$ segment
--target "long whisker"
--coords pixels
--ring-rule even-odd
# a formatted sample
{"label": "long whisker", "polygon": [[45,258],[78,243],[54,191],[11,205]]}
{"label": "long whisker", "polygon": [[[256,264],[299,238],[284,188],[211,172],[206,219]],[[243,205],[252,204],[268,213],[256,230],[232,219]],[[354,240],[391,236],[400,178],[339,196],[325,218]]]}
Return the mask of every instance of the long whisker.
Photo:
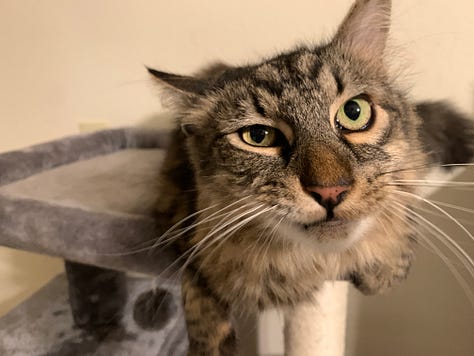
{"label": "long whisker", "polygon": [[[419,211],[430,214],[431,215],[439,217],[446,219],[447,217],[445,214],[439,213],[433,210],[434,209],[424,208],[420,206],[416,206],[411,208],[416,209],[414,210]],[[465,219],[460,218],[456,218],[457,220],[465,225],[474,226],[474,221],[469,221]]]}
{"label": "long whisker", "polygon": [[[143,241],[135,245],[137,247],[130,250],[125,251],[121,252],[117,252],[101,253],[101,255],[110,256],[122,256],[134,254],[147,251],[156,247],[169,240],[164,238],[174,229],[181,224],[187,221],[203,212],[213,208],[219,205],[219,203],[211,206],[198,211],[192,214],[181,220],[175,224],[162,234],[160,237],[151,239],[146,241]],[[138,247],[144,245],[146,247]],[[180,232],[185,229],[181,229]]]}
{"label": "long whisker", "polygon": [[450,181],[430,180],[421,180],[397,179],[399,180],[394,180],[394,182],[405,183],[420,183],[435,184],[439,184],[449,186],[449,185],[458,186],[474,186],[474,182],[466,182]]}
{"label": "long whisker", "polygon": [[[162,240],[163,239],[171,232],[177,227],[187,221],[188,221],[194,217],[219,205],[220,204],[215,204],[211,206],[194,213],[179,221],[172,226],[166,231],[161,235],[157,242]],[[246,196],[234,202],[215,212],[206,218],[210,218],[224,211],[237,204],[238,204],[244,200],[250,198],[250,196]],[[184,232],[187,232],[195,227],[195,226],[191,227],[187,227]],[[151,247],[154,248],[155,246]]]}
{"label": "long whisker", "polygon": [[[243,220],[233,227],[232,227],[223,233],[222,233],[214,240],[216,241],[221,240],[222,236],[226,236],[226,240],[236,232],[242,227],[255,218],[262,214],[270,211],[274,209],[276,207],[274,206],[270,207],[268,207],[261,211]],[[226,241],[222,240],[216,248],[217,249]],[[231,235],[227,235],[229,232],[233,234]]]}
{"label": "long whisker", "polygon": [[175,232],[164,240],[160,239],[152,248],[155,248],[161,245],[170,243],[174,241],[185,234],[199,226],[212,221],[220,219],[225,220],[226,217],[233,214],[238,211],[246,208],[253,205],[253,203],[248,203],[233,210],[229,212],[222,212],[230,207],[230,205],[208,216],[185,228],[180,229]]}
{"label": "long whisker", "polygon": [[[233,218],[233,222],[238,221],[238,223],[222,232],[218,235],[212,239],[210,243],[201,250],[201,246],[219,231],[220,231],[226,227],[223,227],[215,230],[207,235],[197,244],[192,253],[188,258],[187,261],[183,267],[183,269],[190,263],[193,257],[200,253],[201,254],[212,246],[217,243],[215,250],[219,249],[222,244],[226,241],[232,236],[242,227],[252,220],[253,220],[260,215],[272,210],[276,207],[268,207],[256,213],[251,216],[239,221],[243,216],[241,216],[237,219]],[[257,207],[246,212],[244,216],[249,214],[263,207],[263,204]],[[233,223],[226,223],[225,226],[229,226]],[[211,256],[211,253],[206,259]]]}
{"label": "long whisker", "polygon": [[[251,249],[253,245],[254,246],[257,248],[258,246],[262,246],[265,244],[266,238],[262,238],[264,239],[257,239],[252,242],[254,243],[249,244],[249,245],[246,250],[248,252],[247,254],[247,258],[249,258],[251,256],[257,257],[258,253],[254,253],[248,250]],[[275,206],[274,206],[270,208],[269,207],[267,213],[277,207]]]}
{"label": "long whisker", "polygon": [[[189,249],[183,253],[172,263],[163,271],[162,270],[161,274],[165,274],[179,264],[186,258],[186,260],[183,264],[183,266],[176,271],[171,278],[174,276],[179,276],[184,270],[186,266],[190,263],[192,255],[201,248],[202,245],[206,243],[205,241],[210,240],[208,239],[212,236],[206,235],[203,239]],[[250,210],[238,215],[242,218],[254,211],[255,211],[255,207]],[[235,209],[230,213],[234,213],[242,208],[240,207]]]}
{"label": "long whisker", "polygon": [[474,294],[471,290],[471,288],[467,281],[462,276],[449,260],[435,244],[423,235],[420,235],[423,239],[425,243],[427,243],[430,247],[441,259],[451,272],[454,276],[466,294],[466,295],[473,306],[474,306]]}
{"label": "long whisker", "polygon": [[443,164],[438,164],[430,163],[428,164],[423,164],[418,166],[404,167],[382,172],[377,175],[379,176],[386,175],[396,173],[411,171],[426,170],[436,168],[462,167],[469,167],[474,166],[474,163],[465,163]]}
{"label": "long whisker", "polygon": [[[419,226],[407,219],[406,215],[402,211],[398,210],[390,210],[389,211],[387,207],[383,207],[381,213],[390,221],[394,221],[393,217],[397,217],[398,219],[397,223],[403,223],[409,227],[415,233],[417,237],[420,236],[425,238]],[[430,249],[430,246],[424,245],[424,240],[422,241],[416,240],[419,244],[431,253],[437,254],[434,250]],[[380,222],[382,227],[388,236],[389,233],[386,228],[384,222]],[[402,210],[405,211],[405,209]]]}
{"label": "long whisker", "polygon": [[461,211],[469,213],[474,213],[474,209],[471,209],[459,206],[452,204],[447,203],[435,200],[430,199],[431,201],[432,202],[438,205],[445,206],[445,207]]}
{"label": "long whisker", "polygon": [[266,256],[275,239],[276,238],[279,225],[281,224],[285,217],[286,216],[282,216],[281,218],[275,225],[270,232],[268,236],[270,237],[266,239],[268,241],[266,245],[266,247],[262,252],[263,255]]}
{"label": "long whisker", "polygon": [[445,210],[440,207],[434,203],[427,199],[412,193],[408,192],[401,191],[395,190],[394,193],[397,194],[408,196],[412,197],[424,202],[429,205],[431,206],[446,216],[465,232],[474,242],[474,236],[469,232],[467,228],[463,225],[455,218]]}
{"label": "long whisker", "polygon": [[[403,205],[396,207],[390,206],[391,210],[384,206],[381,212],[389,221],[392,221],[394,216],[398,218],[397,225],[401,223],[407,225],[416,235],[414,236],[421,236],[426,239],[421,229],[423,226],[410,219],[407,219],[407,213],[409,214],[410,212],[407,207]],[[430,252],[436,254],[434,250],[430,249],[430,246],[423,245],[424,241],[417,241],[419,244]],[[388,233],[385,227],[385,223],[381,225],[388,235]]]}
{"label": "long whisker", "polygon": [[[151,253],[151,251],[159,247],[165,246],[171,244],[171,243],[187,233],[189,231],[207,222],[219,219],[228,215],[230,213],[223,213],[212,217],[208,217],[193,224],[187,227],[176,230],[171,233],[164,239],[162,234],[158,239],[154,239],[143,242],[139,245],[145,245],[145,247],[135,249],[124,252],[114,253],[108,253],[103,255],[114,256],[123,256],[128,255],[135,254],[148,251]],[[241,209],[241,207],[237,209]],[[154,243],[150,245],[150,243]]]}
{"label": "long whisker", "polygon": [[246,215],[247,215],[263,207],[265,205],[261,204],[257,206],[227,221],[217,226],[213,227],[209,233],[206,237],[212,236],[213,235],[218,232],[223,230],[224,229],[228,226],[233,224],[234,222],[238,221]]}
{"label": "long whisker", "polygon": [[[217,233],[237,221],[243,218],[247,215],[252,213],[257,210],[264,206],[262,204],[242,213],[230,220],[220,224],[218,228],[214,228],[205,236],[189,250],[185,253],[190,255],[187,260],[183,266],[182,271],[188,265],[192,259],[197,253],[200,250],[205,250],[201,248],[206,245],[209,240]],[[234,227],[230,226],[232,227],[225,231],[227,231],[232,229]]]}
{"label": "long whisker", "polygon": [[439,166],[441,167],[467,167],[474,166],[474,163],[455,163],[453,164],[443,164]]}
{"label": "long whisker", "polygon": [[391,174],[403,172],[412,171],[416,171],[425,169],[429,169],[433,168],[432,165],[428,164],[423,164],[423,165],[408,167],[399,168],[387,171],[380,172],[377,176],[381,176]]}
{"label": "long whisker", "polygon": [[[262,255],[266,255],[266,251],[271,245],[270,240],[272,240],[273,235],[276,231],[277,227],[284,217],[282,217],[278,223],[275,225],[273,219],[268,219],[267,223],[260,233],[258,237],[254,241],[254,242],[247,247],[246,251],[249,251],[248,256],[252,255],[257,258],[259,258],[262,251]],[[252,253],[248,250],[254,247],[254,251]],[[266,231],[271,228],[269,233]],[[273,227],[270,225],[274,224]]]}
{"label": "long whisker", "polygon": [[469,191],[474,191],[474,187],[460,185],[456,186],[455,184],[449,184],[425,183],[405,183],[399,182],[401,183],[385,183],[386,186],[405,187],[422,187],[443,188],[448,188],[456,190]]}
{"label": "long whisker", "polygon": [[[471,290],[470,286],[465,279],[451,262],[441,250],[431,241],[414,226],[409,226],[416,232],[418,237],[422,239],[424,243],[427,243],[429,247],[443,262],[448,268],[460,285],[466,294],[470,302],[474,305],[474,294]],[[400,213],[404,211],[408,211],[409,213],[413,213],[413,211],[402,204],[395,202],[399,207],[394,209]],[[390,213],[394,213],[393,209]],[[405,221],[402,218],[401,221]],[[430,227],[429,225],[425,227]],[[444,243],[441,239],[440,241]]]}
{"label": "long whisker", "polygon": [[[424,217],[412,209],[405,206],[394,199],[394,203],[422,221],[425,225],[426,228],[432,232],[437,232],[432,234],[434,236],[457,256],[461,262],[469,272],[474,279],[474,262],[470,256],[450,237],[446,233]],[[446,240],[442,239],[441,236],[445,238]]]}
{"label": "long whisker", "polygon": [[[214,208],[220,204],[214,204],[214,205],[207,207],[201,210],[195,212],[191,214],[177,222],[173,225],[167,230],[162,234],[160,238],[162,238],[166,236],[177,227],[188,221],[196,216],[201,214],[204,212]],[[218,213],[220,211],[219,209]]]}

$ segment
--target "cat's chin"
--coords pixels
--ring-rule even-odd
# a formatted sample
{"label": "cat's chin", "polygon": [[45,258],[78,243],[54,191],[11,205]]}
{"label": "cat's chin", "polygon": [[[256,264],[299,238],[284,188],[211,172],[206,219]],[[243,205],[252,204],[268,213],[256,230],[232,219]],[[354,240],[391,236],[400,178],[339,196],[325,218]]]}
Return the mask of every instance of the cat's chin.
{"label": "cat's chin", "polygon": [[333,219],[328,221],[326,220],[319,221],[309,224],[301,224],[302,228],[307,231],[310,231],[316,228],[319,229],[335,229],[341,227],[345,227],[349,224],[354,222],[345,221],[340,219]]}
{"label": "cat's chin", "polygon": [[363,237],[373,224],[374,219],[370,217],[365,217],[360,219],[351,221],[338,219],[327,221],[320,221],[310,224],[291,223],[283,224],[278,229],[283,238],[288,239],[298,244],[316,249],[320,252],[325,252],[329,253],[340,252],[346,250]]}

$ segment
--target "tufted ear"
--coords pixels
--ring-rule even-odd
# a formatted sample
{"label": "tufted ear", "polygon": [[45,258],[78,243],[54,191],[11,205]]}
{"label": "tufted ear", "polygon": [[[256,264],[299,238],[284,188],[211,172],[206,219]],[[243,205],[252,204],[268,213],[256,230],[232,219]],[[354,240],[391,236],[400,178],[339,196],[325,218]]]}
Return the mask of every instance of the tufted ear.
{"label": "tufted ear", "polygon": [[183,95],[188,97],[193,96],[198,96],[203,95],[206,90],[209,86],[208,82],[204,79],[200,79],[188,76],[182,76],[170,73],[160,71],[147,67],[146,68],[148,71],[159,83],[172,92]]}
{"label": "tufted ear", "polygon": [[376,59],[383,55],[385,49],[390,27],[391,5],[391,0],[356,0],[337,31],[334,41],[339,43],[357,55],[372,59]]}

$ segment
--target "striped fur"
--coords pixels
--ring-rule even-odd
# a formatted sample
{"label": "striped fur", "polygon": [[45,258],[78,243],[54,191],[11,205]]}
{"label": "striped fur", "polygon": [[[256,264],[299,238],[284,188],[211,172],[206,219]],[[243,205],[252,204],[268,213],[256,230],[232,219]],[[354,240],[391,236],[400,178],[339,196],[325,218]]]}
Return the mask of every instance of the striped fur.
{"label": "striped fur", "polygon": [[[183,295],[190,341],[190,355],[235,355],[235,336],[228,318],[233,312],[264,308],[268,306],[291,306],[308,300],[326,279],[350,278],[363,293],[380,293],[405,278],[413,258],[414,238],[406,212],[394,210],[394,181],[402,179],[421,179],[426,171],[418,169],[434,162],[467,161],[472,158],[472,130],[452,133],[462,137],[462,147],[452,145],[452,137],[439,137],[429,123],[431,104],[416,107],[391,75],[384,57],[390,11],[390,0],[357,0],[331,42],[314,47],[300,47],[250,66],[238,67],[214,66],[195,77],[184,77],[149,69],[162,86],[170,92],[180,116],[163,172],[162,187],[164,197],[157,209],[179,225],[168,238],[176,240],[185,262],[183,277]],[[335,120],[336,112],[347,100],[360,96],[369,100],[374,116],[369,128],[358,132],[345,132],[339,129]],[[254,124],[276,128],[283,139],[277,147],[254,147],[243,142],[239,130]],[[350,187],[342,202],[329,213],[308,190],[309,186],[332,187],[343,184]],[[468,121],[458,115],[453,115],[451,126],[458,122],[469,127]],[[404,186],[403,191],[412,192],[414,187]],[[407,206],[416,203],[413,199],[405,201]],[[431,152],[434,146],[442,152]]]}

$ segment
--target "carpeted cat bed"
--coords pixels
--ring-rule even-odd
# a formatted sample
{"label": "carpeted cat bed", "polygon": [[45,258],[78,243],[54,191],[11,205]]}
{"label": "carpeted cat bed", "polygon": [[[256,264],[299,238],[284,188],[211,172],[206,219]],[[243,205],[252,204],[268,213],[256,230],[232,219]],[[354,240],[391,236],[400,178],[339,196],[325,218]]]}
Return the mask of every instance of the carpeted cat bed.
{"label": "carpeted cat bed", "polygon": [[[166,133],[125,129],[117,129],[86,135],[76,136],[0,155],[0,245],[61,257],[66,260],[66,276],[59,276],[28,301],[0,319],[0,355],[182,355],[186,352],[187,340],[180,302],[178,281],[172,277],[174,271],[169,267],[176,258],[171,251],[164,249],[146,250],[160,230],[160,220],[153,219],[153,204],[157,199],[155,186],[167,139]],[[162,278],[130,278],[120,271],[135,272]]]}

